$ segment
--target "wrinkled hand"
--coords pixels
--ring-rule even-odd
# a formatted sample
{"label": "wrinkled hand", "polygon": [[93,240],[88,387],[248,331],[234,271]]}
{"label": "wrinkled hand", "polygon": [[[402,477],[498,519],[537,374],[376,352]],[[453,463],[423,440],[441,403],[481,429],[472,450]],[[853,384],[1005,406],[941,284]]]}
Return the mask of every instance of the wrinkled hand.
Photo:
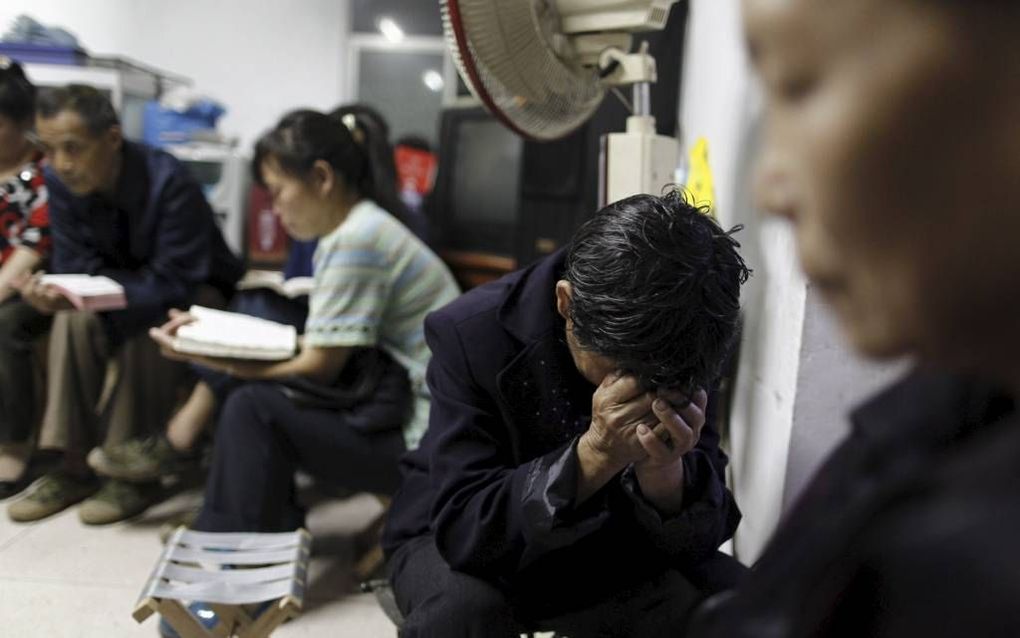
{"label": "wrinkled hand", "polygon": [[12,287],[19,292],[21,298],[39,312],[43,314],[50,315],[60,311],[73,309],[71,302],[51,286],[42,283],[43,271],[33,274],[26,274],[12,282]]}
{"label": "wrinkled hand", "polygon": [[696,446],[700,438],[700,434],[705,422],[705,411],[707,403],[707,393],[700,388],[688,402],[681,392],[666,390],[658,390],[656,399],[652,403],[652,408],[657,420],[657,425],[653,428],[642,426],[637,427],[637,437],[648,456],[636,462],[634,469],[648,471],[677,464],[683,456]]}
{"label": "wrinkled hand", "polygon": [[653,396],[643,390],[635,377],[615,372],[606,376],[594,394],[592,401],[592,422],[579,443],[604,460],[608,466],[621,469],[644,458],[647,454],[637,435],[638,426],[653,428],[660,422],[652,408]]}
{"label": "wrinkled hand", "polygon": [[655,429],[640,425],[637,429],[637,437],[648,456],[634,463],[635,476],[646,498],[662,512],[668,514],[679,512],[683,508],[684,476],[683,457],[697,445],[705,420],[707,393],[700,388],[688,403],[681,393],[664,390],[659,390],[652,407],[659,423]]}

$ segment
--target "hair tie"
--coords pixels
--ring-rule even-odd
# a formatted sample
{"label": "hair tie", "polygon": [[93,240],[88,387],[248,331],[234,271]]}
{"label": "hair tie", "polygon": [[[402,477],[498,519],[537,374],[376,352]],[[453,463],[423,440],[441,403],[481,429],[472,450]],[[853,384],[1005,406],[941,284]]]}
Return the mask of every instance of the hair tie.
{"label": "hair tie", "polygon": [[356,116],[352,113],[348,113],[342,116],[341,121],[349,131],[356,144],[363,147],[365,140],[365,134],[358,126]]}

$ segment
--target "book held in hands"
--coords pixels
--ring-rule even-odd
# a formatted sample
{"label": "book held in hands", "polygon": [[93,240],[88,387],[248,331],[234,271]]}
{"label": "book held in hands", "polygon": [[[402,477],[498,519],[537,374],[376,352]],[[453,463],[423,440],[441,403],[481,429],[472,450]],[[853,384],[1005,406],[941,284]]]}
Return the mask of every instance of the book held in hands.
{"label": "book held in hands", "polygon": [[286,280],[280,271],[258,270],[249,270],[237,284],[235,288],[239,291],[261,289],[271,290],[284,297],[292,299],[302,296],[309,295],[312,291],[314,283],[313,277],[293,277]]}
{"label": "book held in hands", "polygon": [[178,328],[173,341],[174,350],[183,353],[229,358],[271,361],[285,360],[294,356],[297,346],[297,332],[295,327],[247,315],[217,310],[195,305],[189,309],[189,314],[197,320]]}
{"label": "book held in hands", "polygon": [[41,283],[51,287],[71,302],[76,309],[98,312],[122,309],[128,307],[123,286],[112,279],[104,276],[93,276],[82,274],[46,274],[41,277]]}

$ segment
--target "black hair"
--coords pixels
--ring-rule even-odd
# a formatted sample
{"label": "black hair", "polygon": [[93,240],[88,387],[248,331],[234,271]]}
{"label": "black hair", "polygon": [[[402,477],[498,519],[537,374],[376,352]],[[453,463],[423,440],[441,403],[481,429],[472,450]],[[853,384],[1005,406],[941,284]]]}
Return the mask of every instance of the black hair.
{"label": "black hair", "polygon": [[352,103],[340,105],[333,110],[328,115],[337,119],[342,119],[346,114],[354,115],[357,120],[368,123],[378,135],[378,139],[388,144],[391,132],[388,122],[376,108],[364,103]]}
{"label": "black hair", "polygon": [[31,121],[35,111],[36,89],[26,76],[22,67],[18,62],[4,56],[0,56],[0,114],[20,124]]}
{"label": "black hair", "polygon": [[406,208],[397,193],[395,168],[392,149],[386,136],[388,126],[378,113],[362,104],[338,108],[328,115],[309,109],[296,110],[284,116],[276,126],[261,137],[256,144],[252,165],[252,174],[256,182],[264,186],[262,167],[265,160],[271,157],[275,159],[283,171],[304,180],[310,175],[314,163],[319,160],[327,162],[340,177],[361,195],[370,199],[402,222],[406,219]]}
{"label": "black hair", "polygon": [[609,205],[587,220],[573,236],[566,258],[565,278],[573,287],[569,313],[578,346],[615,362],[623,371],[634,375],[648,391],[660,387],[677,388],[691,395],[697,388],[709,389],[716,380],[738,332],[740,287],[751,275],[738,251],[739,245],[732,236],[740,227],[724,232],[705,210],[691,205],[682,191],[674,190],[663,196],[637,195]]}
{"label": "black hair", "polygon": [[118,116],[109,98],[96,88],[87,85],[70,84],[63,87],[48,88],[41,91],[36,104],[36,113],[43,118],[53,118],[63,111],[72,110],[80,116],[91,135],[97,136],[120,124]]}
{"label": "black hair", "polygon": [[399,194],[394,148],[390,141],[390,128],[386,119],[373,107],[363,103],[355,103],[339,106],[329,114],[343,123],[345,116],[353,116],[355,137],[368,154],[373,170],[375,193],[372,198],[384,209],[407,225],[410,218],[410,212]]}

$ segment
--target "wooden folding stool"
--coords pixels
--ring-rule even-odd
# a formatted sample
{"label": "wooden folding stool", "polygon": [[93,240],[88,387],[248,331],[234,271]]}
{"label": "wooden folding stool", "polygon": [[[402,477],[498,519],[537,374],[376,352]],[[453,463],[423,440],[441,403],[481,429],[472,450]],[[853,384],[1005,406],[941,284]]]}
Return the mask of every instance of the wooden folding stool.
{"label": "wooden folding stool", "polygon": [[[306,530],[275,534],[194,532],[181,527],[171,537],[140,596],[133,616],[139,624],[158,612],[182,638],[225,638],[231,636],[246,638],[262,638],[270,635],[282,622],[299,614],[303,605],[311,538]],[[209,630],[188,608],[188,603],[201,602],[216,614],[218,623]],[[262,605],[261,613],[252,613],[258,604]]]}

